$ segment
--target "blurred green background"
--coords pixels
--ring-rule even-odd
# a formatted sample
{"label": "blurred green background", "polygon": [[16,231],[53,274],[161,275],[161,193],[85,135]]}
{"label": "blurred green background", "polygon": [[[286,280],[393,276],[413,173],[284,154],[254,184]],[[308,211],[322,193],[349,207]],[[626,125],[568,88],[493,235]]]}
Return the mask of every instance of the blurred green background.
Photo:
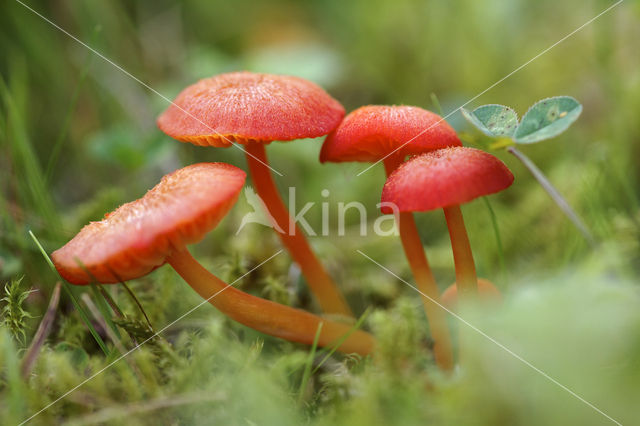
{"label": "blurred green background", "polygon": [[[50,253],[70,239],[84,224],[123,203],[139,197],[169,171],[197,161],[223,161],[247,169],[242,151],[235,149],[209,149],[175,142],[156,128],[155,119],[167,106],[167,101],[117,68],[122,68],[170,100],[195,80],[228,71],[241,70],[297,75],[319,83],[349,111],[365,104],[410,104],[436,111],[435,97],[446,115],[610,6],[613,1],[428,1],[424,0],[200,1],[29,1],[25,3],[114,62],[105,61],[13,0],[0,4],[0,278],[2,283],[25,275],[23,286],[39,290],[28,298],[28,309],[36,316],[42,315],[56,279],[26,232],[32,230]],[[493,280],[507,295],[535,291],[550,281],[558,288],[588,278],[605,286],[618,282],[637,303],[636,282],[640,272],[640,233],[638,157],[640,153],[640,2],[627,0],[467,105],[471,108],[488,103],[510,104],[521,116],[534,101],[554,95],[572,95],[584,105],[583,115],[567,132],[552,140],[522,148],[566,197],[597,238],[597,247],[590,247],[521,164],[506,153],[496,152],[517,177],[511,189],[490,198],[499,226],[506,268],[503,272],[488,207],[479,199],[463,208],[480,276]],[[397,237],[359,236],[357,215],[353,214],[347,236],[319,236],[310,240],[359,313],[370,305],[391,313],[388,322],[409,303],[411,313],[421,318],[416,294],[357,253],[358,248],[408,280],[412,279]],[[267,150],[274,167],[285,175],[276,179],[285,197],[289,186],[296,186],[298,206],[310,201],[329,201],[334,221],[338,202],[361,201],[368,206],[369,229],[379,214],[376,207],[385,176],[379,166],[358,177],[362,164],[318,164],[321,139],[271,144]],[[241,199],[228,218],[194,251],[213,272],[232,280],[277,250],[279,243],[269,229],[253,226],[233,235],[249,206]],[[174,273],[163,270],[132,284],[158,329],[199,302]],[[316,309],[285,254],[241,284],[243,289],[304,308]],[[448,236],[441,211],[415,216],[438,281],[444,287],[455,279]],[[359,414],[359,404],[379,404],[386,381],[375,375],[362,380],[373,389],[349,414],[337,414],[329,408],[335,399],[314,398],[310,416],[322,420]],[[475,420],[456,418],[454,422],[528,424],[528,406],[521,401]],[[426,419],[411,398],[429,398],[415,379],[402,404],[410,404],[405,424]],[[464,378],[438,394],[453,401],[474,400],[459,389],[475,389]],[[223,319],[208,305],[184,321],[192,327]],[[67,306],[68,324],[58,327],[51,344],[67,341],[75,316]],[[346,389],[342,399],[350,399],[349,384],[335,382],[335,373],[315,389]],[[100,355],[85,331],[79,330],[77,343],[93,357]],[[257,335],[237,326],[243,357]],[[29,403],[13,412],[17,420],[43,403],[34,395]],[[458,111],[447,119],[459,132],[471,132]],[[586,423],[603,421],[595,412],[573,405]],[[319,205],[306,216],[315,229],[322,228]],[[269,339],[272,356],[294,350]],[[427,418],[445,420],[448,409],[428,409]],[[80,408],[62,405],[58,416],[87,413]],[[505,399],[468,403],[488,407],[504,407]],[[626,358],[638,378],[638,349]],[[113,389],[100,397],[115,405],[120,399]],[[562,317],[562,304],[543,315]],[[48,390],[47,399],[63,392],[65,386]],[[507,322],[519,313],[507,304]],[[325,200],[320,194],[324,188],[331,192]],[[393,422],[383,415],[375,421]],[[626,341],[638,333],[618,337]]]}

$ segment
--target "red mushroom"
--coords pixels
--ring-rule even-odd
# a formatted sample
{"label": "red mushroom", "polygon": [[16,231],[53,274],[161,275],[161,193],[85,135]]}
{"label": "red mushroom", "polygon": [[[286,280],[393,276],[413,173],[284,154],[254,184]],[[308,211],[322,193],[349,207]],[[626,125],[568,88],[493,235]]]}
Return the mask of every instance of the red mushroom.
{"label": "red mushroom", "polygon": [[325,140],[320,155],[320,162],[376,162],[382,160],[389,175],[409,155],[416,155],[451,146],[462,146],[453,128],[437,114],[421,108],[412,106],[393,106],[369,105],[357,109],[347,115],[339,126]]}
{"label": "red mushroom", "polygon": [[[423,109],[411,106],[379,106],[373,105],[359,108],[347,115],[341,124],[325,140],[320,155],[320,162],[345,162],[349,161],[368,162],[383,161],[388,176],[403,162],[407,155],[414,155],[461,144],[454,130],[438,115]],[[401,241],[419,290],[428,297],[422,297],[424,307],[434,341],[434,354],[438,365],[447,370],[453,368],[453,353],[444,311],[436,304],[439,299],[439,291],[429,265],[413,218],[412,213],[401,213],[397,218]]]}
{"label": "red mushroom", "polygon": [[[478,298],[480,302],[492,303],[499,302],[503,299],[500,291],[496,288],[494,284],[487,280],[482,278],[478,278]],[[443,292],[441,298],[441,303],[449,309],[453,310],[457,310],[458,295],[457,286],[455,282]]]}
{"label": "red mushroom", "polygon": [[303,138],[314,138],[325,135],[337,126],[344,115],[344,108],[321,88],[311,82],[294,77],[244,72],[235,72],[204,79],[182,91],[171,106],[159,117],[157,122],[160,129],[177,140],[205,146],[228,147],[234,142],[243,144],[254,185],[276,223],[280,238],[294,259],[299,265],[312,291],[325,312],[352,316],[351,311],[333,281],[315,255],[303,233],[291,218],[278,192],[269,169],[264,145],[274,141],[287,141]]}
{"label": "red mushroom", "polygon": [[[451,240],[455,266],[456,282],[461,293],[475,293],[477,289],[477,277],[470,244],[459,205],[479,197],[502,191],[512,184],[514,177],[504,163],[492,155],[477,149],[462,147],[454,147],[435,151],[412,158],[397,169],[388,179],[383,188],[382,201],[393,204],[402,212],[428,211],[440,208],[444,209]],[[392,210],[384,205],[381,212],[387,213]]]}
{"label": "red mushroom", "polygon": [[[225,283],[202,267],[186,249],[186,245],[200,241],[206,233],[215,227],[237,200],[246,176],[243,171],[231,165],[219,163],[199,163],[176,171],[164,177],[161,182],[139,199],[123,205],[100,221],[88,224],[66,245],[52,253],[52,259],[61,276],[73,284],[84,285],[94,280],[100,283],[111,283],[137,278],[168,262],[195,291],[226,315],[245,325],[267,334],[296,342],[312,344],[319,325],[323,323],[318,345],[330,345],[351,331],[348,325],[332,322],[306,312],[249,295]],[[340,351],[370,354],[375,342],[368,333],[356,330],[339,347]]]}

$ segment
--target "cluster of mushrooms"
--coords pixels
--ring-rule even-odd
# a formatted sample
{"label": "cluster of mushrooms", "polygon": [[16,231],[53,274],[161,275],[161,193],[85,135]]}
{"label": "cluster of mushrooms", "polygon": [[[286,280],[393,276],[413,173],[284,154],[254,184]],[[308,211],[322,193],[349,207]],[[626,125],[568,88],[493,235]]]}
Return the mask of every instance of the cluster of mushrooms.
{"label": "cluster of mushrooms", "polygon": [[[483,151],[462,146],[454,130],[435,113],[413,106],[364,106],[344,117],[345,109],[320,87],[302,78],[237,71],[204,79],[182,91],[156,122],[162,131],[179,141],[205,146],[228,147],[234,143],[243,145],[254,187],[268,210],[283,244],[300,267],[305,279],[323,312],[335,318],[353,318],[353,314],[338,288],[289,214],[274,184],[265,149],[270,142],[326,136],[320,155],[320,162],[383,162],[388,178],[382,190],[382,214],[395,213],[402,244],[422,298],[433,341],[435,362],[446,371],[455,366],[451,339],[443,305],[453,307],[458,297],[471,301],[480,294],[500,295],[498,290],[488,281],[477,278],[470,246],[459,204],[506,189],[513,181],[513,175],[499,159]],[[291,341],[312,345],[317,334],[318,346],[336,345],[341,352],[366,355],[375,351],[376,341],[368,332],[353,329],[349,321],[333,320],[247,294],[225,283],[200,265],[185,246],[198,242],[218,224],[235,203],[245,183],[246,172],[234,166],[222,163],[197,163],[170,173],[141,198],[121,206],[101,220],[87,225],[70,241],[51,255],[60,275],[72,284],[116,283],[140,277],[167,263],[200,295],[230,318],[263,333]],[[412,213],[440,209],[444,210],[452,245],[457,281],[441,295],[429,266]]]}

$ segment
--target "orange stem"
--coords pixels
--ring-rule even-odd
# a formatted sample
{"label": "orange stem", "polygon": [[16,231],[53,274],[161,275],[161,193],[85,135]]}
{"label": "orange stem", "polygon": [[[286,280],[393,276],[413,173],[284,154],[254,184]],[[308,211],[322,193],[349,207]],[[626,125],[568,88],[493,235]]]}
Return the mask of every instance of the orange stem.
{"label": "orange stem", "polygon": [[[400,236],[405,254],[407,258],[419,291],[422,295],[422,300],[424,308],[434,342],[434,356],[437,364],[444,370],[448,371],[452,369],[454,365],[452,344],[444,310],[441,306],[439,291],[434,277],[429,265],[412,213],[401,213],[397,219]],[[392,157],[385,159],[385,168],[388,176],[401,163]]]}
{"label": "orange stem", "polygon": [[260,143],[248,143],[245,147],[247,160],[253,183],[258,194],[264,202],[277,226],[282,232],[278,232],[282,242],[301,269],[302,273],[324,312],[352,317],[352,312],[335,284],[315,255],[303,233],[293,221],[278,192],[268,166],[268,161],[264,145]]}
{"label": "orange stem", "polygon": [[223,313],[238,322],[266,334],[299,343],[312,344],[320,323],[323,323],[318,343],[322,347],[334,345],[338,340],[347,334],[351,333],[337,349],[342,352],[349,353],[369,354],[374,350],[375,340],[370,334],[360,330],[354,330],[348,325],[331,321],[298,309],[293,308],[247,294],[227,284],[208,271],[197,262],[186,249],[173,253],[167,260],[180,276],[202,297]]}
{"label": "orange stem", "polygon": [[476,271],[473,257],[470,245],[461,210],[458,205],[443,208],[449,231],[454,259],[457,289],[463,298],[466,295],[476,295],[478,286]]}
{"label": "orange stem", "polygon": [[413,218],[412,213],[401,213],[398,219],[400,236],[405,253],[414,276],[418,289],[422,294],[422,301],[434,341],[434,354],[436,362],[443,370],[451,370],[453,366],[453,351],[444,309],[440,305],[440,297],[438,288],[430,268]]}

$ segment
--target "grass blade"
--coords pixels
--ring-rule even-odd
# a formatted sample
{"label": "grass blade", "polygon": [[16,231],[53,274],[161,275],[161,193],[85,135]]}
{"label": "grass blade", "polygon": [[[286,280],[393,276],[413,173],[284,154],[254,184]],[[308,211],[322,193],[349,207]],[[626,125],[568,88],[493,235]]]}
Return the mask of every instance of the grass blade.
{"label": "grass blade", "polygon": [[106,291],[102,285],[97,285],[96,287],[101,294],[109,305],[114,313],[119,317],[124,317],[124,314],[110,294]]}
{"label": "grass blade", "polygon": [[436,94],[432,92],[430,95],[431,100],[434,107],[439,115],[443,116],[444,115],[443,112],[441,105],[438,98]]}
{"label": "grass blade", "polygon": [[500,266],[500,271],[503,281],[508,282],[507,277],[507,271],[505,263],[504,251],[499,228],[495,212],[488,198],[486,197],[482,197],[489,212],[496,241]]}
{"label": "grass blade", "polygon": [[116,348],[121,354],[125,354],[127,351],[123,345],[119,338],[108,325],[106,319],[97,307],[91,298],[88,293],[82,293],[81,299],[86,306],[96,322],[97,322],[104,331],[104,332],[114,344]]}
{"label": "grass blade", "polygon": [[[67,282],[63,281],[62,285],[65,292],[68,295],[83,321],[98,344],[106,356],[111,355],[103,340],[100,336],[91,322],[85,310],[79,303],[74,291]],[[54,265],[46,252],[32,231],[30,229],[29,234],[54,273],[58,276],[59,275]]]}
{"label": "grass blade", "polygon": [[143,315],[150,329],[153,331],[153,327],[142,305],[133,292],[124,280],[120,280],[120,283],[123,285],[127,292],[130,297],[137,306]]}
{"label": "grass blade", "polygon": [[318,326],[311,349],[308,356],[300,386],[298,394],[298,403],[301,403],[304,395],[304,391],[306,388],[309,380],[311,376],[311,370],[314,358],[316,353],[317,347],[323,324],[321,321]]}
{"label": "grass blade", "polygon": [[320,351],[320,353],[324,352],[328,350],[328,352],[325,356],[312,372],[314,375],[324,363],[335,353],[338,348],[350,335],[361,327],[365,320],[368,316],[371,309],[367,308],[351,329],[341,337],[337,339],[335,343],[329,347]]}
{"label": "grass blade", "polygon": [[87,275],[91,281],[89,284],[91,290],[98,303],[98,309],[113,332],[121,339],[121,334],[112,320],[112,316],[104,299],[114,303],[111,306],[114,313],[118,314],[123,312],[118,308],[112,308],[115,304],[111,298],[107,299],[104,295],[104,291],[101,285],[95,285],[98,281],[92,273],[85,266],[78,257],[73,258],[77,264]]}
{"label": "grass blade", "polygon": [[122,337],[118,329],[112,320],[112,316],[109,310],[110,308],[107,303],[103,294],[98,288],[101,285],[97,285],[91,282],[90,287],[97,304],[97,308],[101,314],[105,321],[108,326],[118,339],[121,339]]}

